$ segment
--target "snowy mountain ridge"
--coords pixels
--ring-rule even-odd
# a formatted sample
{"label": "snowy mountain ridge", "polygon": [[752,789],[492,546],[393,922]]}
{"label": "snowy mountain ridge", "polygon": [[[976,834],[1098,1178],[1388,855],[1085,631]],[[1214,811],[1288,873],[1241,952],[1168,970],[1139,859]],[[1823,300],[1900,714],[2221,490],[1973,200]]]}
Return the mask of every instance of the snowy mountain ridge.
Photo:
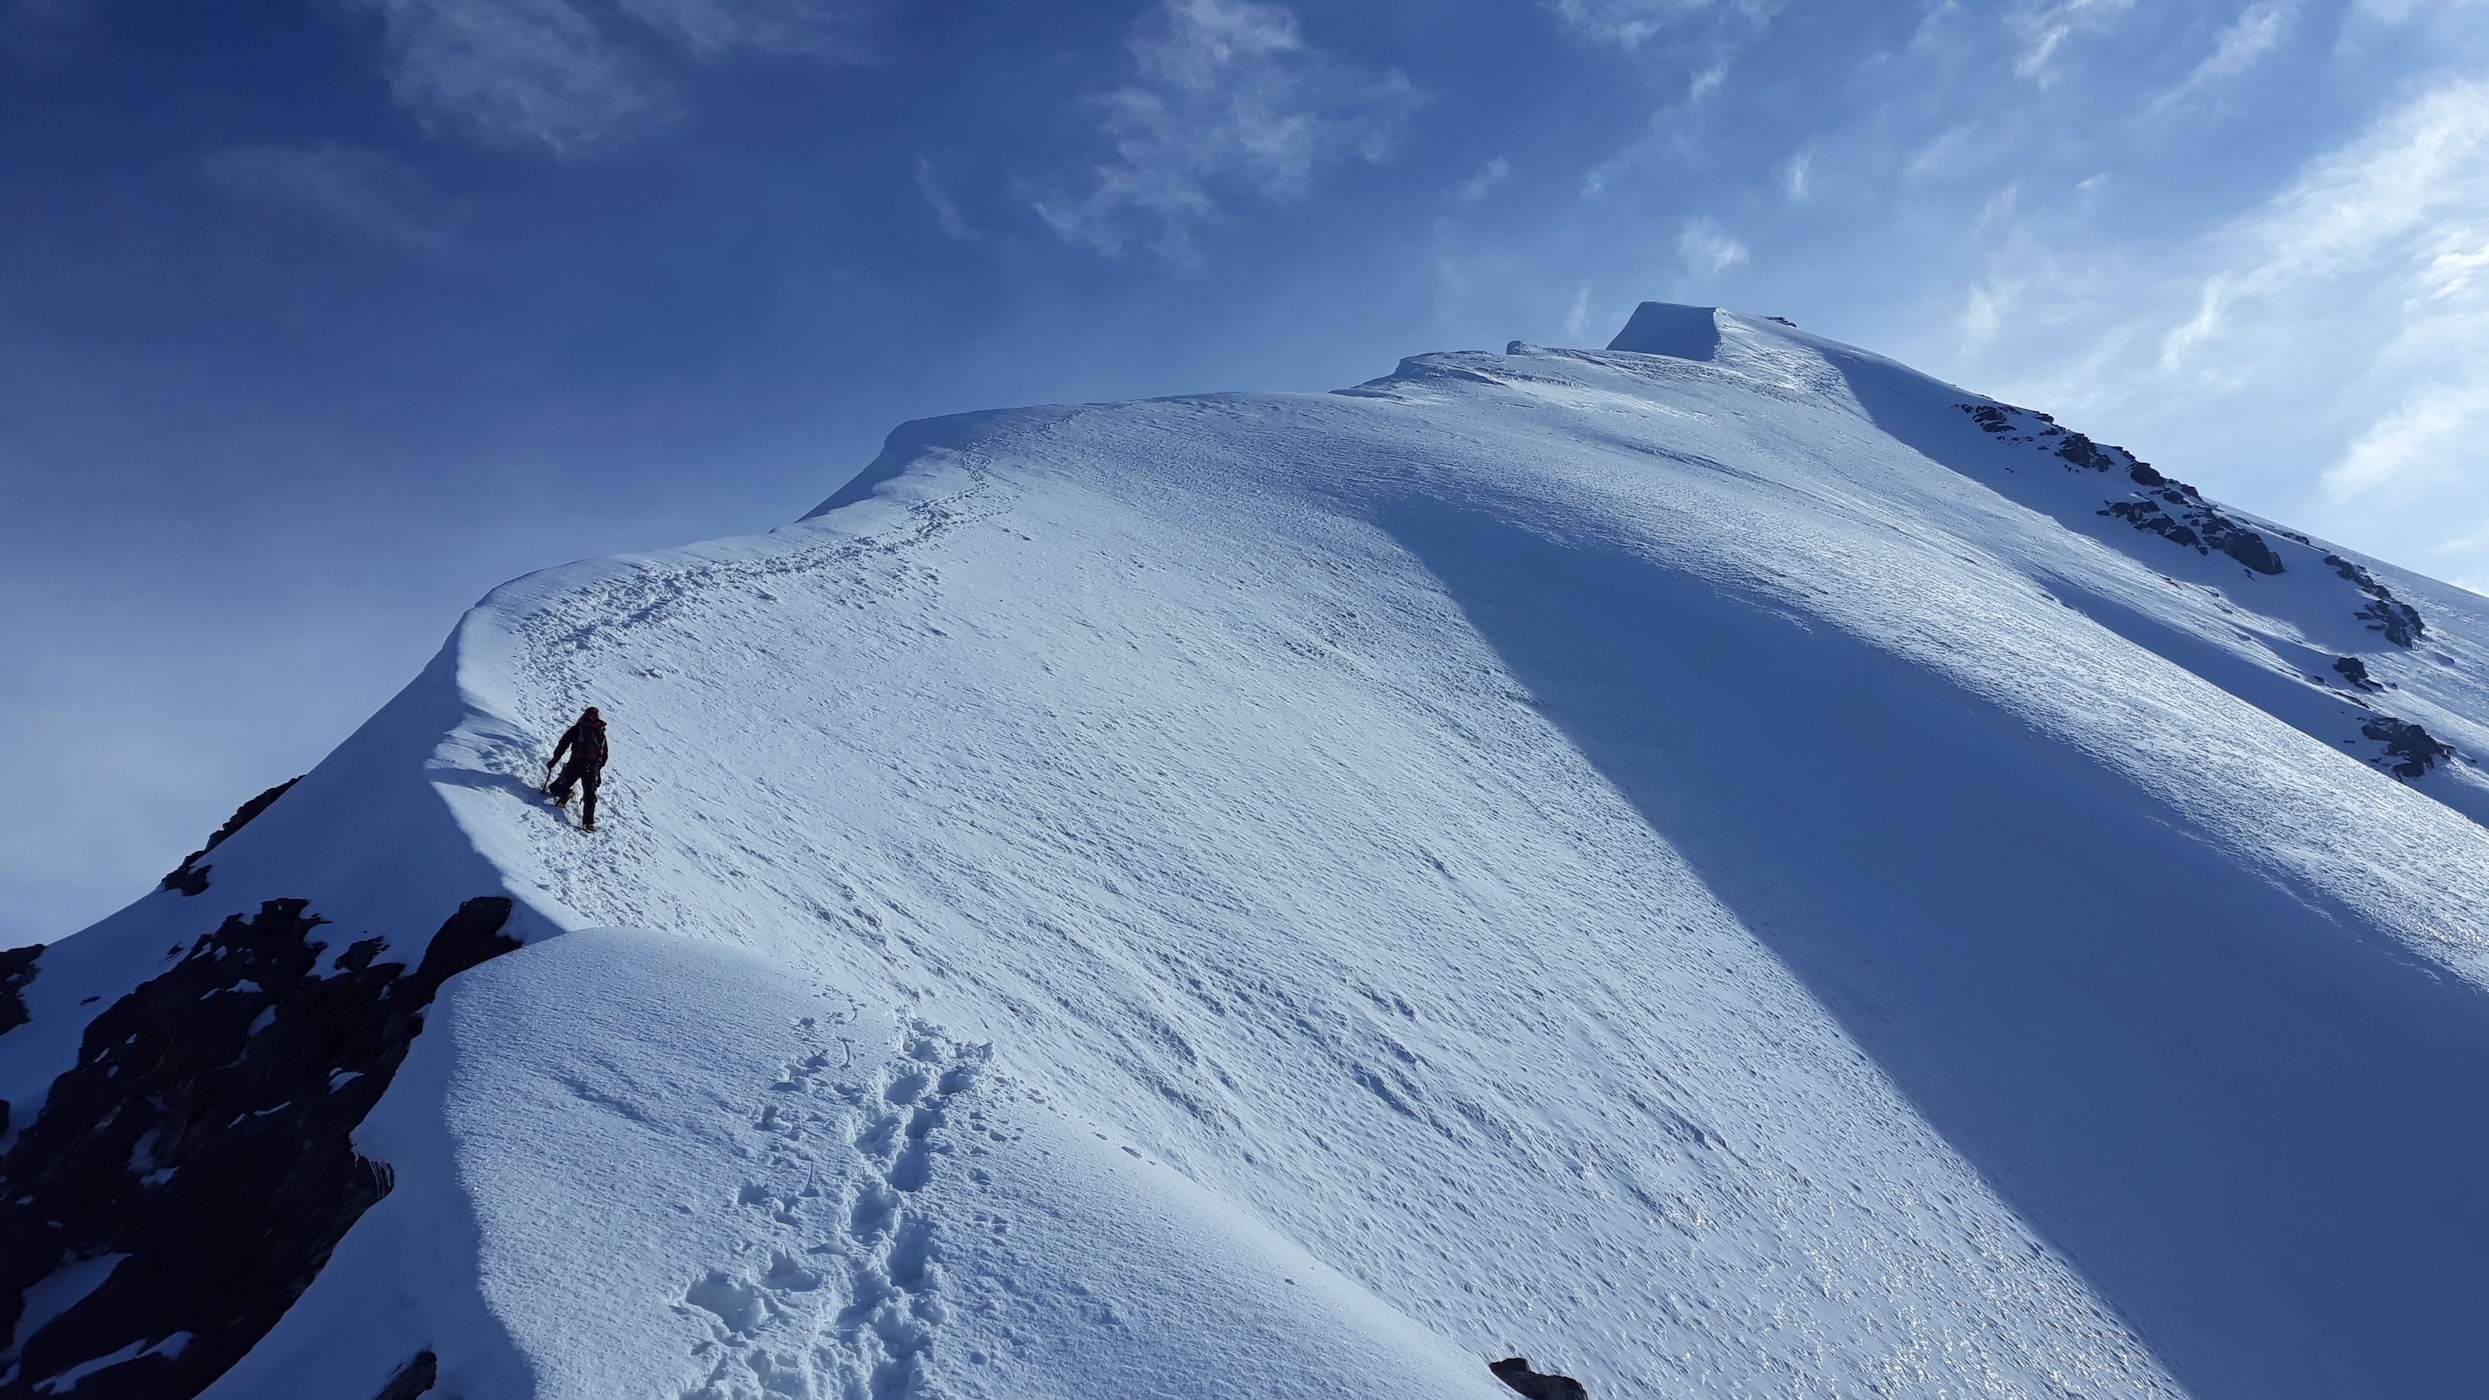
{"label": "snowy mountain ridge", "polygon": [[[2489,1086],[2487,602],[2211,502],[2124,450],[1773,320],[1648,303],[1608,350],[1432,354],[1335,395],[1227,395],[985,413],[911,424],[814,515],[771,534],[551,569],[494,590],[420,678],[310,774],[126,911],[1,969],[25,1012],[0,1038],[10,1201],[0,1285],[17,1307],[0,1395],[577,1396],[1510,1395],[1484,1363],[1519,1353],[1604,1395],[2458,1395],[2481,1373],[2489,1132],[2464,1113]],[[615,726],[604,830],[586,837],[534,794],[550,737],[593,702]]]}

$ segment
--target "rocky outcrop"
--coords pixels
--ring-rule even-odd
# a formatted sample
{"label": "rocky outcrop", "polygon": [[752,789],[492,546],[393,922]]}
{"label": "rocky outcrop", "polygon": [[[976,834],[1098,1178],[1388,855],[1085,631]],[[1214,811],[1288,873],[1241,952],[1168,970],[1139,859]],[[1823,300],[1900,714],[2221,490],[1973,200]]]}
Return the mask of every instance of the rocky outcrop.
{"label": "rocky outcrop", "polygon": [[2327,553],[2323,560],[2342,578],[2352,583],[2367,599],[2366,605],[2355,614],[2373,630],[2382,632],[2390,642],[2408,648],[2413,647],[2426,630],[2417,609],[2396,599],[2386,585],[2378,581],[2361,565],[2332,553]]}
{"label": "rocky outcrop", "polygon": [[2284,562],[2258,531],[2220,512],[2190,485],[2167,477],[2123,447],[2100,443],[2059,426],[2051,416],[2005,405],[1957,404],[1984,431],[2003,440],[2049,452],[2070,470],[2123,474],[2142,490],[2123,500],[2109,500],[2098,514],[2125,520],[2137,528],[2207,555],[2219,551],[2257,573],[2277,576],[2285,571]]}
{"label": "rocky outcrop", "polygon": [[2455,749],[2432,736],[2420,725],[2387,716],[2380,716],[2361,724],[2362,735],[2384,744],[2385,760],[2390,772],[2411,780],[2421,777],[2440,760],[2455,756]]}
{"label": "rocky outcrop", "polygon": [[298,776],[263,792],[242,804],[229,819],[212,834],[203,848],[193,852],[173,871],[163,877],[159,888],[177,890],[186,896],[195,896],[208,888],[208,875],[212,867],[197,864],[201,859],[263,812],[302,778]]}
{"label": "rocky outcrop", "polygon": [[[2101,443],[2057,425],[2051,416],[2008,405],[1958,403],[1980,429],[2000,441],[2050,453],[2069,470],[2110,473],[2122,470],[2139,489],[2123,499],[2111,499],[2098,512],[2203,554],[2222,553],[2258,574],[2277,575],[2286,571],[2284,561],[2260,531],[2222,513],[2192,486],[2164,475],[2123,447]],[[2325,553],[2323,562],[2360,591],[2364,602],[2354,615],[2397,645],[2411,648],[2426,631],[2418,610],[2398,599],[2363,567],[2334,553]],[[2308,535],[2276,529],[2277,536],[2314,548]]]}
{"label": "rocky outcrop", "polygon": [[2381,692],[2385,687],[2371,677],[2364,662],[2358,657],[2342,656],[2333,663],[2333,668],[2352,688],[2369,692]]}
{"label": "rocky outcrop", "polygon": [[512,901],[498,896],[467,900],[430,940],[417,967],[377,960],[383,940],[366,938],[328,959],[322,920],[300,899],[273,900],[166,955],[173,965],[99,1013],[86,1029],[75,1066],[54,1082],[39,1115],[0,1161],[0,1322],[11,1327],[0,1400],[57,1392],[71,1373],[79,1400],[176,1400],[196,1394],[244,1354],[313,1281],[346,1229],[389,1189],[386,1169],[355,1156],[350,1135],[380,1097],[422,1025],[421,1014],[448,976],[520,945],[502,933]]}
{"label": "rocky outcrop", "polygon": [[2255,572],[2273,576],[2285,572],[2284,562],[2259,533],[2209,506],[2185,484],[2161,478],[2165,485],[2127,500],[2110,502],[2099,514],[2123,519],[2145,531],[2160,534],[2178,544],[2195,547],[2202,555],[2220,551]]}
{"label": "rocky outcrop", "polygon": [[[23,990],[39,973],[38,958],[47,945],[36,944],[0,952],[0,1035],[28,1022],[30,1014],[23,1000]],[[10,1103],[0,1098],[0,1133],[5,1133],[10,1118]]]}
{"label": "rocky outcrop", "polygon": [[[0,1035],[26,1023],[30,1016],[23,1000],[23,990],[34,978],[39,970],[37,960],[47,945],[35,944],[0,952]],[[0,1101],[0,1130],[4,1130],[6,1123],[5,1101]]]}
{"label": "rocky outcrop", "polygon": [[1538,1373],[1531,1368],[1527,1358],[1516,1356],[1488,1363],[1490,1371],[1511,1389],[1532,1400],[1586,1400],[1586,1388],[1578,1381],[1568,1376]]}

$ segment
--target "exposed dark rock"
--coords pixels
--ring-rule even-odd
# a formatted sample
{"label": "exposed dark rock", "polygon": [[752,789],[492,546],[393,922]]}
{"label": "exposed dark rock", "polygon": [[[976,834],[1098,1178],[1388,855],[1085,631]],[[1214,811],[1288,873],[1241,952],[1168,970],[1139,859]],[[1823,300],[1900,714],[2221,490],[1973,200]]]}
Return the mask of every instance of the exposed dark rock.
{"label": "exposed dark rock", "polygon": [[2123,447],[2101,443],[2056,425],[2049,416],[2010,406],[1958,404],[1982,430],[2011,443],[2028,443],[2059,458],[2069,470],[2111,472],[2123,468],[2131,482],[2147,490],[2125,501],[2110,501],[2099,514],[2121,518],[2141,529],[2202,553],[2221,552],[2256,572],[2274,576],[2285,571],[2284,561],[2257,531],[2215,510],[2191,485],[2167,477]]}
{"label": "exposed dark rock", "polygon": [[208,887],[208,875],[212,867],[196,865],[198,861],[264,811],[302,778],[298,775],[246,801],[208,840],[204,847],[191,853],[174,871],[167,874],[160,883],[160,888],[177,890],[186,896],[196,896]]}
{"label": "exposed dark rock", "polygon": [[2112,470],[2118,464],[2088,437],[2080,433],[2068,433],[2055,454],[2076,467],[2105,472]]}
{"label": "exposed dark rock", "polygon": [[1538,1373],[1532,1370],[1526,1358],[1516,1356],[1488,1363],[1490,1371],[1511,1389],[1532,1400],[1586,1400],[1586,1388],[1578,1381],[1568,1376]]}
{"label": "exposed dark rock", "polygon": [[2197,547],[2200,553],[2204,551],[2195,532],[2164,511],[2157,502],[2147,499],[2109,503],[2107,508],[2097,513],[2126,520],[2137,528],[2162,535],[2180,544]]}
{"label": "exposed dark rock", "polygon": [[2333,664],[2333,670],[2342,675],[2352,687],[2370,692],[2381,691],[2384,687],[2370,677],[2364,662],[2356,657],[2345,656],[2337,659]]}
{"label": "exposed dark rock", "polygon": [[[37,959],[47,945],[36,944],[0,952],[0,1035],[29,1021],[30,1014],[23,1001],[23,989],[38,973]],[[0,1134],[5,1134],[10,1120],[10,1103],[0,1098]]]}
{"label": "exposed dark rock", "polygon": [[374,1400],[412,1400],[432,1389],[437,1379],[437,1357],[429,1350],[419,1353],[396,1371]]}
{"label": "exposed dark rock", "polygon": [[2338,576],[2353,583],[2369,601],[2353,615],[2368,623],[2370,629],[2384,633],[2388,640],[2407,648],[2414,646],[2418,638],[2425,634],[2425,628],[2417,609],[2396,599],[2385,585],[2375,579],[2364,567],[2332,553],[2324,555],[2324,562],[2335,569]]}
{"label": "exposed dark rock", "polygon": [[2284,572],[2284,562],[2256,531],[2236,526],[2224,518],[2215,516],[2233,527],[2219,538],[2217,548],[2253,571],[2268,575],[2277,575]]}
{"label": "exposed dark rock", "polygon": [[309,1285],[349,1226],[388,1190],[387,1171],[354,1155],[350,1134],[386,1089],[443,980],[519,944],[501,933],[512,903],[500,896],[467,900],[432,938],[416,968],[375,960],[382,941],[353,943],[325,977],[317,969],[327,945],[311,936],[324,922],[299,899],[268,900],[254,917],[230,916],[164,972],[106,1008],[87,1026],[75,1067],[55,1080],[38,1117],[0,1162],[0,1323],[14,1329],[26,1290],[67,1261],[126,1255],[96,1290],[0,1355],[0,1400],[20,1400],[63,1371],[102,1357],[130,1355],[78,1380],[78,1400],[183,1400],[198,1393],[254,1345]]}
{"label": "exposed dark rock", "polygon": [[[2257,572],[2270,575],[2284,572],[2284,563],[2260,534],[2183,493],[2182,483],[2172,483],[2173,489],[2158,492],[2160,500],[2145,498],[2110,502],[2099,514],[2123,519],[2147,532],[2159,534],[2175,543],[2196,548],[2202,555],[2218,550]],[[2164,511],[2161,501],[2167,501],[2183,510],[2182,516]]]}
{"label": "exposed dark rock", "polygon": [[1793,329],[1799,328],[1797,323],[1787,318],[1778,316],[1768,316],[1763,319],[1783,325]]}
{"label": "exposed dark rock", "polygon": [[2391,765],[2389,770],[2399,776],[2415,779],[2423,775],[2440,759],[2454,757],[2456,750],[2435,738],[2419,725],[2386,716],[2380,716],[2361,725],[2361,732],[2365,737],[2383,743],[2386,758],[2402,760]]}
{"label": "exposed dark rock", "polygon": [[[47,945],[35,944],[0,952],[0,1035],[29,1021],[29,1014],[21,992],[38,974],[37,959]],[[5,1113],[0,1111],[0,1129],[5,1129]]]}

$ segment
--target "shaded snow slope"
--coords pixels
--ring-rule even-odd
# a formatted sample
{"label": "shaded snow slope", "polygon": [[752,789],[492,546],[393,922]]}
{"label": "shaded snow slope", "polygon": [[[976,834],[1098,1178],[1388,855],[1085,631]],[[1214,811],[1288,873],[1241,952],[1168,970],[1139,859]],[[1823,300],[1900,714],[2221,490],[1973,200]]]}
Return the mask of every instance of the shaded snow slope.
{"label": "shaded snow slope", "polygon": [[[462,900],[506,894],[522,949],[452,979],[358,1143],[396,1175],[292,1312],[211,1395],[374,1394],[420,1353],[456,1396],[1500,1394],[1484,1361],[1519,1352],[1606,1395],[2454,1396],[2489,1366],[2489,1135],[2473,1111],[2489,1089],[2489,846],[2483,601],[2207,503],[2120,450],[1782,324],[1662,306],[1608,350],[1429,355],[1341,394],[1214,396],[915,422],[813,517],[768,535],[550,570],[496,590],[407,694],[216,853],[202,893],[160,892],[41,955],[0,1069],[18,1124],[77,1057],[84,1021],[225,915],[290,898],[404,961]],[[613,723],[604,830],[586,837],[532,795],[550,739],[588,702]]]}

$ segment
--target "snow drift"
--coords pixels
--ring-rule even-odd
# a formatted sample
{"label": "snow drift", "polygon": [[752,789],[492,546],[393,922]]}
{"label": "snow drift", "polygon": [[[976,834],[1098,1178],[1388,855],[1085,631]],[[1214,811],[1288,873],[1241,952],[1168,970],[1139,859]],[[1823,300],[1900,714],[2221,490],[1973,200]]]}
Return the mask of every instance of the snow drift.
{"label": "snow drift", "polygon": [[[1606,350],[1435,354],[1337,395],[1221,395],[913,422],[813,516],[767,535],[551,569],[494,591],[421,677],[317,769],[124,912],[39,952],[0,958],[10,1214],[0,1244],[6,1395],[900,1397],[1510,1395],[1485,1363],[1517,1353],[1604,1396],[2458,1396],[2489,1371],[2489,957],[2483,600],[2227,508],[2120,448],[1778,322],[1654,303]],[[181,1232],[257,1171],[318,1221],[254,1246],[255,1308],[238,1306]],[[603,831],[587,837],[534,794],[549,739],[590,702],[613,724]],[[166,1017],[225,1038],[179,1056]]]}

